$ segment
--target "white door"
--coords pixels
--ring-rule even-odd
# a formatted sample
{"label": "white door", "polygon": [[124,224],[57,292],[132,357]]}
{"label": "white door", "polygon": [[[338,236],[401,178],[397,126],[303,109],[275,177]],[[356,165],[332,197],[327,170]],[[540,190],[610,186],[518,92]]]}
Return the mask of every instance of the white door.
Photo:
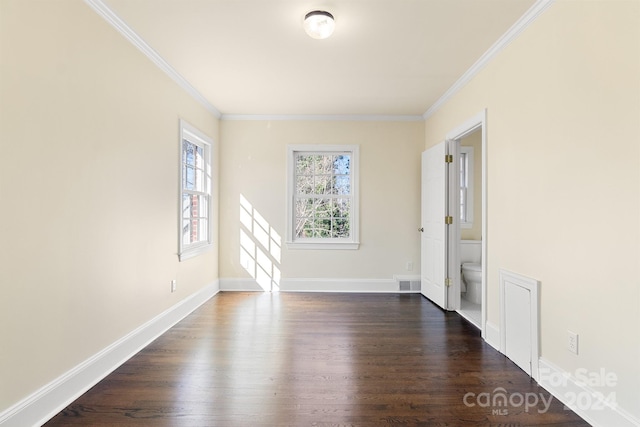
{"label": "white door", "polygon": [[447,290],[445,284],[447,269],[447,227],[445,220],[447,213],[447,171],[445,157],[447,150],[446,142],[443,142],[423,152],[422,159],[421,230],[421,293],[442,308],[446,308],[447,302]]}
{"label": "white door", "polygon": [[[458,309],[459,301],[455,299],[455,292],[459,292],[459,256],[458,252],[459,230],[459,186],[458,141],[447,140],[422,153],[421,232],[421,293],[443,309]],[[448,216],[451,221],[447,224],[445,220]],[[445,160],[448,154],[449,161]]]}

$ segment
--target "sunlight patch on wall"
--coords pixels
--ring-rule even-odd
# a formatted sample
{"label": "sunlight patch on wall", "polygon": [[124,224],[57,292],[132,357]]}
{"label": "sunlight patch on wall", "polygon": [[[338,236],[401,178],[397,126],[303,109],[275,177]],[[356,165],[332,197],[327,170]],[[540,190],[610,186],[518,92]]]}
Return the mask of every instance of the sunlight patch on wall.
{"label": "sunlight patch on wall", "polygon": [[240,198],[240,264],[258,284],[264,291],[279,292],[281,274],[280,270],[281,244],[281,236],[253,206],[241,193]]}

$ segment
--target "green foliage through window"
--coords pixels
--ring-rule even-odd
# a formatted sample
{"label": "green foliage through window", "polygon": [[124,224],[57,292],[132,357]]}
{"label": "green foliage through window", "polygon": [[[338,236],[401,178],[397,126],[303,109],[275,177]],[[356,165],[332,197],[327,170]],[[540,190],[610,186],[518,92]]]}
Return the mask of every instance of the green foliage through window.
{"label": "green foliage through window", "polygon": [[295,160],[295,238],[350,238],[351,188],[351,155],[344,153],[296,153]]}

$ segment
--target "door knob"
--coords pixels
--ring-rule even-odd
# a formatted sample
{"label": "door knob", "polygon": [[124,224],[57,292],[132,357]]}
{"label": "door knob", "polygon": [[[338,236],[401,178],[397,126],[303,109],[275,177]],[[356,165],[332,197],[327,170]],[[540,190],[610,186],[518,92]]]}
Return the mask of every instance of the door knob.
{"label": "door knob", "polygon": [[417,230],[420,232],[424,232],[424,228],[422,227]]}

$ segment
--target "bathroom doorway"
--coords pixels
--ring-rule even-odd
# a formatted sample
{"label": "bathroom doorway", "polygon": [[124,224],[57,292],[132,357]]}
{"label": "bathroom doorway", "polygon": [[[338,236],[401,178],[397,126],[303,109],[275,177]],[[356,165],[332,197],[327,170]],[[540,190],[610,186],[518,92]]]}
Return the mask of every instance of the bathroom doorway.
{"label": "bathroom doorway", "polygon": [[482,132],[479,128],[459,139],[459,156],[458,160],[460,189],[459,193],[460,207],[458,251],[461,271],[460,278],[460,300],[458,312],[464,317],[479,328],[481,328],[482,320],[482,213],[481,205],[482,197]]}
{"label": "bathroom doorway", "polygon": [[[454,221],[458,226],[458,242],[448,242],[457,248],[457,259],[460,270],[459,278],[451,287],[449,306],[480,329],[483,337],[485,337],[486,321],[487,246],[487,190],[486,167],[487,161],[486,110],[483,111],[448,133],[446,138],[457,142],[459,147],[460,187],[459,195],[460,199],[459,221]],[[467,264],[465,268],[467,279],[463,270],[463,264]]]}

